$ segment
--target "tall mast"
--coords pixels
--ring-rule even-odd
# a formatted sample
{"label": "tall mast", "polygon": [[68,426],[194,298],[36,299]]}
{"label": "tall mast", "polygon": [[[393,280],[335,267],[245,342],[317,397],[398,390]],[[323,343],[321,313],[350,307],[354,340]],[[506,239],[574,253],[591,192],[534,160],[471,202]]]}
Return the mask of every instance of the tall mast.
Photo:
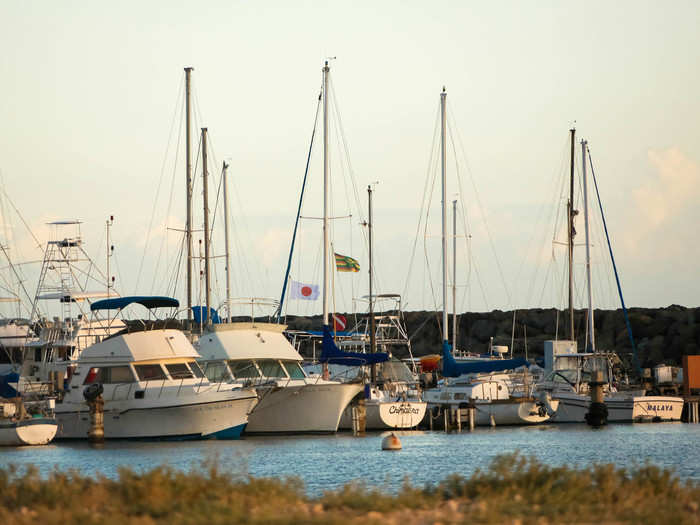
{"label": "tall mast", "polygon": [[[367,189],[368,193],[368,220],[367,224],[368,228],[369,246],[369,320],[370,342],[370,349],[372,353],[376,352],[376,341],[375,326],[374,307],[373,284],[373,258],[372,213],[372,192],[371,185],[368,185]],[[372,362],[371,369],[371,381],[374,385],[376,381],[376,364]]]}
{"label": "tall mast", "polygon": [[114,247],[110,245],[110,229],[113,224],[113,216],[110,216],[109,220],[106,221],[106,243],[107,255],[106,259],[107,283],[107,298],[111,297],[110,296],[110,291],[113,286],[111,282],[110,271],[110,261]]}
{"label": "tall mast", "polygon": [[226,279],[226,302],[228,321],[230,322],[231,315],[230,308],[230,262],[229,239],[229,221],[228,198],[227,168],[230,167],[224,160],[223,165],[223,189],[224,209],[225,221],[224,219],[225,235],[225,257]]}
{"label": "tall mast", "polygon": [[191,94],[191,77],[192,67],[185,67],[186,79],[186,181],[186,226],[185,231],[187,250],[186,269],[187,291],[187,313],[188,325],[192,318],[192,180],[191,157],[191,106],[190,102]]}
{"label": "tall mast", "polygon": [[570,174],[570,194],[567,208],[568,212],[568,258],[569,270],[568,274],[569,280],[568,292],[569,298],[569,316],[570,328],[569,333],[571,341],[575,341],[574,326],[573,286],[573,253],[575,232],[574,225],[574,218],[577,213],[573,208],[574,204],[574,159],[575,137],[575,128],[570,129],[571,139]]}
{"label": "tall mast", "polygon": [[330,69],[327,61],[324,62],[323,73],[323,163],[324,196],[323,207],[323,314],[323,320],[324,326],[329,326],[329,238],[329,220],[328,216],[329,210],[329,176],[328,145],[328,78]]}
{"label": "tall mast", "polygon": [[594,320],[594,315],[592,295],[591,276],[590,249],[589,220],[589,214],[586,165],[587,141],[581,139],[582,159],[582,170],[583,188],[584,210],[585,232],[586,256],[586,272],[587,282],[588,304],[588,345],[585,351],[595,351]]}
{"label": "tall mast", "polygon": [[209,263],[210,255],[210,247],[208,197],[208,181],[207,158],[207,128],[201,128],[202,138],[202,158],[203,180],[203,203],[204,225],[204,243],[205,289],[206,307],[207,317],[206,324],[211,325],[210,292],[210,267]]}
{"label": "tall mast", "polygon": [[457,324],[457,312],[456,289],[456,250],[457,228],[457,222],[456,218],[457,212],[457,200],[453,200],[453,266],[452,287],[453,319],[453,350],[457,350],[457,333],[458,329]]}
{"label": "tall mast", "polygon": [[441,167],[442,195],[441,206],[442,204],[442,298],[443,302],[442,323],[442,338],[445,343],[449,342],[448,335],[448,314],[447,291],[447,217],[446,202],[447,198],[446,177],[446,92],[444,86],[441,95]]}

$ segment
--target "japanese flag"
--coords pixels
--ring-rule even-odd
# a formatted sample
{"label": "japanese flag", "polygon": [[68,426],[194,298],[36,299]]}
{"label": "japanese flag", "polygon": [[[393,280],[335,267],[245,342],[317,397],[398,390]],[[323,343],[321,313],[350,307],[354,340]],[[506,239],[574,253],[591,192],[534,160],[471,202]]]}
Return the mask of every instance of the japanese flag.
{"label": "japanese flag", "polygon": [[290,284],[291,284],[290,295],[292,299],[311,300],[317,300],[319,296],[319,285],[313,284],[307,284],[299,282],[292,280]]}

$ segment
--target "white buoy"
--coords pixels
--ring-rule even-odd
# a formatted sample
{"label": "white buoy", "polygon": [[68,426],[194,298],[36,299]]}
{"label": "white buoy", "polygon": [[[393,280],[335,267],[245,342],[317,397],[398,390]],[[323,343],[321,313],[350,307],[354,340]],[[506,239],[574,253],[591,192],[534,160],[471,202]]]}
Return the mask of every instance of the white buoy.
{"label": "white buoy", "polygon": [[393,432],[385,437],[382,441],[382,450],[402,450],[402,445],[400,439]]}
{"label": "white buoy", "polygon": [[491,414],[490,417],[490,425],[491,427],[495,427],[496,425],[495,419],[493,414]]}

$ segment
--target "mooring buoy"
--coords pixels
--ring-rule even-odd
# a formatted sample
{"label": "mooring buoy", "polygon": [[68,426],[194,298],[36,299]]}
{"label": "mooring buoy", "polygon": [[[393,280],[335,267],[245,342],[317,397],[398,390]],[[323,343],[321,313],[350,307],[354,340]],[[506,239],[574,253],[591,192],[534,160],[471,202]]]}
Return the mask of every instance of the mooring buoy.
{"label": "mooring buoy", "polygon": [[402,445],[400,439],[393,432],[382,439],[382,450],[402,450]]}

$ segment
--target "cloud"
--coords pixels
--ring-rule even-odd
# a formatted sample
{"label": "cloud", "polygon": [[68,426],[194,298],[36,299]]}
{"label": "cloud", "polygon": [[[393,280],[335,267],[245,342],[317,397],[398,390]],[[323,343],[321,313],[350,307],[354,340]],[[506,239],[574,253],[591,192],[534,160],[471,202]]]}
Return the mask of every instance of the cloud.
{"label": "cloud", "polygon": [[662,227],[685,210],[688,205],[697,203],[700,195],[700,167],[697,163],[690,159],[677,147],[663,150],[650,150],[647,155],[649,161],[656,171],[656,176],[648,180],[634,192],[634,198],[639,214],[643,221],[639,226],[652,231]]}

